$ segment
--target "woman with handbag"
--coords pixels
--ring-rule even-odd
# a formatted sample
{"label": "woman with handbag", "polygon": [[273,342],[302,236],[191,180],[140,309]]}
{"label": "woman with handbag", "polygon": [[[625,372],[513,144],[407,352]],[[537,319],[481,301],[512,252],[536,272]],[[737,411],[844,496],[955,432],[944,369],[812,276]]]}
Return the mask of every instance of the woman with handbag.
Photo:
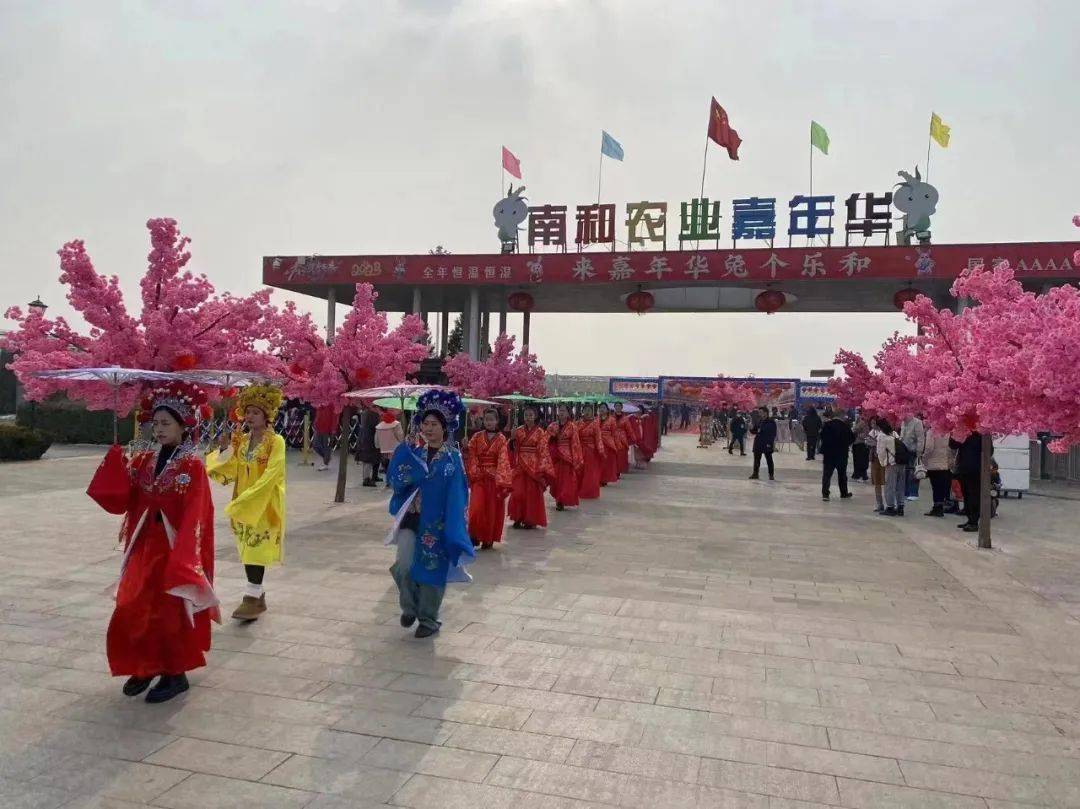
{"label": "woman with handbag", "polygon": [[922,464],[916,468],[916,476],[922,470],[930,480],[933,496],[933,506],[925,516],[944,517],[952,476],[950,468],[952,460],[952,453],[949,446],[949,436],[931,428],[925,434],[925,447]]}

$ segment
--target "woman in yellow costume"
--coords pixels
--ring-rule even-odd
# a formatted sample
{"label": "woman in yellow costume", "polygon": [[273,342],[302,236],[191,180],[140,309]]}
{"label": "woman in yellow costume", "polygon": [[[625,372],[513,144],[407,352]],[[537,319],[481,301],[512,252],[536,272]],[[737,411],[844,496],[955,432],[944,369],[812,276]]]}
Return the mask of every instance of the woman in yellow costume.
{"label": "woman in yellow costume", "polygon": [[206,468],[211,479],[221,483],[234,485],[233,498],[225,510],[236,538],[240,561],[244,564],[247,582],[242,601],[232,615],[235,620],[254,621],[267,609],[263,583],[266,566],[281,563],[285,529],[286,447],[284,439],[273,431],[274,420],[283,398],[280,390],[268,385],[253,385],[243,389],[238,399],[237,411],[247,428],[245,432],[223,433],[219,440],[219,448],[206,457]]}

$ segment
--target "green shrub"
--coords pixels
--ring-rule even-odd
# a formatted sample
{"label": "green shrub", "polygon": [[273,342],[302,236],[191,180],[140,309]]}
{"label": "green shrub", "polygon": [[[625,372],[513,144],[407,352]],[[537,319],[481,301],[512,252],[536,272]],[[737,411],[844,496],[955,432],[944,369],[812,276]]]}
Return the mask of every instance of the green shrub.
{"label": "green shrub", "polygon": [[[48,434],[58,443],[112,444],[113,438],[113,414],[109,411],[89,411],[81,404],[60,397],[41,402],[26,402],[19,405],[16,418],[19,425],[40,430]],[[123,444],[131,441],[133,433],[133,418],[127,417],[119,421],[119,441]]]}
{"label": "green shrub", "polygon": [[0,427],[0,461],[37,460],[42,456],[52,443],[52,439],[44,432],[15,424],[3,423]]}

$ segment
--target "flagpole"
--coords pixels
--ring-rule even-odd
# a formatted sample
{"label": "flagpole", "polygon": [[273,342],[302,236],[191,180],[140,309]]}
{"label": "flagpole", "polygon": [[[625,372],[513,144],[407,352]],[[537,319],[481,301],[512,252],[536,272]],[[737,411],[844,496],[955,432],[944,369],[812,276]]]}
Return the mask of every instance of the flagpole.
{"label": "flagpole", "polygon": [[603,161],[603,152],[601,148],[599,167],[598,178],[598,183],[597,204],[600,205],[601,195],[602,171]]}
{"label": "flagpole", "polygon": [[925,170],[925,182],[929,180],[930,159],[931,155],[932,135],[928,135],[927,158],[926,163]]}
{"label": "flagpole", "polygon": [[[705,217],[706,215],[704,208],[704,190],[707,164],[707,160],[709,140],[709,136],[707,132],[705,143],[703,162],[703,167],[700,197],[702,201],[702,216]],[[700,248],[700,239],[695,244],[695,252]]]}

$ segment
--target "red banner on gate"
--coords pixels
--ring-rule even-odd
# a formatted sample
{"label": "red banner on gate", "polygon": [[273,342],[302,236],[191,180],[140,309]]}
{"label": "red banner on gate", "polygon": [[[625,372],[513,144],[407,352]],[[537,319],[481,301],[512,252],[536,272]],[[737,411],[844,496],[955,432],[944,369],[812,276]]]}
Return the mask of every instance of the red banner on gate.
{"label": "red banner on gate", "polygon": [[1072,258],[1080,242],[866,247],[818,247],[612,253],[601,252],[468,255],[292,256],[264,257],[263,283],[289,287],[366,282],[376,284],[484,284],[510,286],[553,284],[660,283],[665,285],[728,282],[763,283],[796,280],[853,280],[859,278],[917,280],[921,278],[952,278],[975,265],[994,266],[1007,260],[1020,277],[1080,277]]}

